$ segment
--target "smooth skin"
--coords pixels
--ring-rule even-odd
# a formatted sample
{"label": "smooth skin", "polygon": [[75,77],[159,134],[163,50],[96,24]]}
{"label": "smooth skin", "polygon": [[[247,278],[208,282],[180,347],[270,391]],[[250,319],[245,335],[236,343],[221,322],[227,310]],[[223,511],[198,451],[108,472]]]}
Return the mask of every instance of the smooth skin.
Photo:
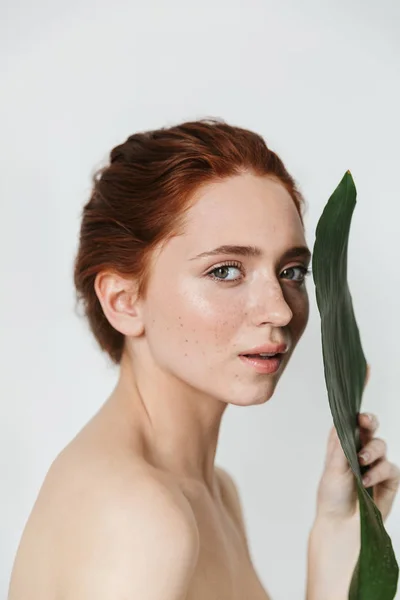
{"label": "smooth skin", "polygon": [[[214,464],[222,416],[229,403],[244,407],[268,402],[306,326],[309,309],[305,275],[310,260],[299,215],[284,185],[271,178],[245,173],[200,188],[187,214],[183,231],[158,248],[153,256],[148,291],[144,298],[137,295],[137,281],[111,272],[102,272],[96,278],[96,292],[108,321],[127,338],[117,385],[98,412],[54,461],[47,475],[25,529],[15,561],[8,600],[135,600],[265,600],[269,597],[253,568],[238,491],[230,475]],[[333,576],[344,590],[359,541],[353,479],[338,440],[331,434],[326,463],[319,487],[316,519],[310,535],[307,590],[307,600],[327,599]],[[365,448],[377,465],[371,473],[379,502],[387,516],[398,489],[398,468],[387,461],[383,444],[374,438],[375,426],[363,417]],[[261,375],[239,358],[239,354],[265,343],[285,343],[288,350],[277,373]],[[349,548],[349,556],[333,574],[327,566],[342,555],[343,536]],[[235,245],[236,249],[212,252],[217,248]]]}

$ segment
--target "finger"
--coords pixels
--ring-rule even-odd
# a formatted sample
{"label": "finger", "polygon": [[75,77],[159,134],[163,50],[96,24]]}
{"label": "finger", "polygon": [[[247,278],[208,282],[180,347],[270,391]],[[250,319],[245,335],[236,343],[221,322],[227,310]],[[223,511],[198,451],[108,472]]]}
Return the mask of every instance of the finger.
{"label": "finger", "polygon": [[364,465],[368,465],[386,456],[387,448],[387,444],[383,439],[377,438],[373,438],[370,442],[366,444],[358,454],[359,459],[360,463]]}
{"label": "finger", "polygon": [[363,478],[363,483],[365,486],[372,487],[378,485],[383,486],[385,490],[397,491],[400,481],[400,470],[398,466],[386,460],[382,460],[373,466]]}
{"label": "finger", "polygon": [[[383,470],[375,475],[374,476],[378,482],[373,489],[373,498],[382,515],[383,520],[384,522],[389,514],[390,514],[394,500],[398,491],[400,483],[400,470],[398,466],[386,461],[386,466],[383,465],[379,468]],[[378,465],[370,470],[378,469]]]}
{"label": "finger", "polygon": [[360,428],[368,432],[375,433],[379,426],[379,421],[376,415],[372,413],[360,413],[358,419]]}
{"label": "finger", "polygon": [[360,429],[360,437],[361,447],[365,446],[368,442],[372,440],[374,436],[379,427],[379,422],[377,416],[371,413],[361,413],[358,418]]}

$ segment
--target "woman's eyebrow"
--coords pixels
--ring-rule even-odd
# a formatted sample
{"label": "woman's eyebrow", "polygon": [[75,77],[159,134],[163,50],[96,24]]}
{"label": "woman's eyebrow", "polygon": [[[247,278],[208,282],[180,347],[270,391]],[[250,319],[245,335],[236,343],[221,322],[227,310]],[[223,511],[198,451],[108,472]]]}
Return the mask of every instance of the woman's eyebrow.
{"label": "woman's eyebrow", "polygon": [[305,258],[308,262],[311,258],[311,253],[308,247],[306,246],[298,246],[290,249],[284,253],[282,259],[284,260],[288,260],[298,258]]}
{"label": "woman's eyebrow", "polygon": [[[259,247],[253,246],[229,245],[222,245],[210,251],[204,252],[190,259],[191,260],[195,260],[199,258],[203,258],[222,254],[229,255],[233,254],[248,257],[259,257],[263,255],[263,251]],[[302,257],[308,260],[311,258],[311,253],[307,246],[298,246],[291,248],[284,253],[282,259],[287,260]]]}
{"label": "woman's eyebrow", "polygon": [[190,260],[194,260],[200,258],[224,254],[229,255],[234,254],[242,256],[261,256],[263,253],[261,249],[253,246],[229,245],[222,245],[210,251],[204,252],[190,259]]}

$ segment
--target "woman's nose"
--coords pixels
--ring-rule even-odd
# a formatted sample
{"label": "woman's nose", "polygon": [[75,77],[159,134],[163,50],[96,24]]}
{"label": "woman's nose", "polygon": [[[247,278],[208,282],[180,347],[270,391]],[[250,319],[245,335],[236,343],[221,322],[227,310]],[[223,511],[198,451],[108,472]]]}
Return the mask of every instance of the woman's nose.
{"label": "woman's nose", "polygon": [[283,327],[289,324],[293,316],[293,313],[285,298],[282,290],[279,284],[268,286],[268,290],[264,289],[263,294],[259,296],[256,303],[253,307],[254,323],[257,325],[271,324],[277,327]]}

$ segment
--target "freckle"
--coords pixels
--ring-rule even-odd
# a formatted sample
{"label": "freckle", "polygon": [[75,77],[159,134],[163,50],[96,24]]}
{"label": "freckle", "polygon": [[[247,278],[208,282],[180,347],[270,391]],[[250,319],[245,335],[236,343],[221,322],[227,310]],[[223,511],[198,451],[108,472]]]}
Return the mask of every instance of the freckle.
{"label": "freckle", "polygon": [[186,340],[185,338],[185,342],[188,342],[187,338]]}
{"label": "freckle", "polygon": [[184,356],[187,357],[188,356],[186,352]]}
{"label": "freckle", "polygon": [[183,324],[181,322],[180,327],[183,327]]}

